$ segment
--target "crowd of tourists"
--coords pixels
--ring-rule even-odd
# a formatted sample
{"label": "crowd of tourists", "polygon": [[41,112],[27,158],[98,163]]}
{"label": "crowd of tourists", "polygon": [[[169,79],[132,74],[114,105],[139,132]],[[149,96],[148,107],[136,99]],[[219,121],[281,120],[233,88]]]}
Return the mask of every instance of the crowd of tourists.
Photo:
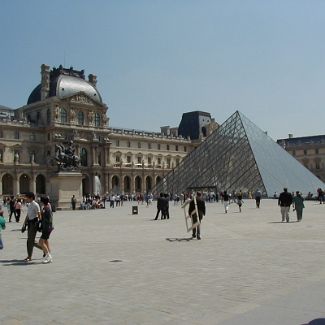
{"label": "crowd of tourists", "polygon": [[[161,193],[157,196],[150,193],[139,194],[116,194],[106,195],[102,197],[98,195],[88,195],[83,197],[80,203],[80,209],[92,209],[105,208],[107,202],[111,208],[122,206],[124,201],[132,201],[149,206],[155,199],[157,202],[157,211],[154,220],[163,219],[161,220],[170,219],[169,207],[170,201],[174,201],[174,205],[181,203],[183,207],[188,204],[188,214],[191,216],[193,224],[192,235],[193,238],[201,239],[200,228],[200,224],[206,212],[206,208],[205,204],[208,202],[220,202],[224,207],[225,214],[229,211],[231,204],[238,207],[239,212],[241,212],[246,199],[255,199],[256,209],[260,208],[263,195],[262,191],[258,189],[254,192],[243,192],[242,190],[229,192],[225,190],[218,193],[212,191],[208,192],[185,192],[180,194],[166,193]],[[44,197],[36,199],[34,193],[28,193],[24,195],[14,196],[6,196],[0,204],[0,249],[3,249],[4,245],[1,235],[1,230],[5,229],[6,225],[6,220],[4,214],[5,209],[7,209],[8,215],[8,222],[12,222],[13,217],[18,224],[22,214],[26,212],[25,218],[22,225],[21,232],[27,231],[27,256],[24,261],[31,262],[34,246],[43,252],[43,258],[42,263],[46,264],[52,262],[51,248],[49,242],[50,235],[53,230],[53,209],[51,205],[49,197]],[[280,194],[274,193],[273,199],[276,199],[281,212],[281,222],[290,222],[289,214],[291,206],[296,213],[297,222],[301,222],[302,220],[305,199],[312,199],[310,193],[304,198],[302,194],[298,191],[290,193],[286,187]],[[320,204],[325,204],[325,192],[321,189],[317,189],[317,198]],[[71,199],[71,207],[74,211],[77,207],[78,201],[74,194]],[[35,241],[37,232],[42,232],[38,242]]]}

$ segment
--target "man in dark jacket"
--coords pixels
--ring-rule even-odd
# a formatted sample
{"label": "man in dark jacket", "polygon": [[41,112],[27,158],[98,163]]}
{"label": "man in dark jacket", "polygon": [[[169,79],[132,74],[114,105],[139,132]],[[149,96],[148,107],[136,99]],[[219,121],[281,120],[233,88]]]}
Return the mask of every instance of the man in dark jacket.
{"label": "man in dark jacket", "polygon": [[[164,201],[163,194],[164,193],[160,193],[160,195],[157,200],[157,212],[156,216],[154,220],[157,220],[159,216],[159,214],[162,210]],[[161,220],[163,216],[161,214]]]}
{"label": "man in dark jacket", "polygon": [[162,206],[161,211],[162,209],[162,215],[161,219],[169,219],[169,195],[166,193],[165,192],[162,202]]}
{"label": "man in dark jacket", "polygon": [[287,188],[284,188],[284,190],[280,195],[278,201],[278,205],[279,205],[281,209],[282,221],[283,223],[286,219],[286,222],[289,222],[289,213],[290,207],[293,201],[292,195],[287,190]]}
{"label": "man in dark jacket", "polygon": [[[197,208],[199,216],[200,224],[201,222],[201,221],[206,212],[206,209],[204,200],[202,200],[202,194],[199,192],[197,192],[196,199]],[[199,225],[195,228],[193,228],[192,238],[193,237],[194,239],[196,236],[199,241],[201,239],[200,234],[200,225]],[[189,210],[188,212],[190,216],[195,209],[195,203],[194,198],[190,201]],[[197,215],[195,212],[192,216],[193,220],[193,224],[195,224],[197,221]]]}

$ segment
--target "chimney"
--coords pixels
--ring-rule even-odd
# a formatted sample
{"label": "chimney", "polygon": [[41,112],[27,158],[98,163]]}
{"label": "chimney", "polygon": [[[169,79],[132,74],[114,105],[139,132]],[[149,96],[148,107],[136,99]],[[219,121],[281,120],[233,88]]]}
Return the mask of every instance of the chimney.
{"label": "chimney", "polygon": [[292,139],[293,138],[293,134],[288,134],[289,139]]}
{"label": "chimney", "polygon": [[42,100],[46,99],[49,95],[50,87],[50,68],[48,65],[42,64],[41,67],[41,100]]}
{"label": "chimney", "polygon": [[96,87],[97,81],[97,76],[92,74],[89,74],[88,78],[89,82],[90,83],[95,87]]}

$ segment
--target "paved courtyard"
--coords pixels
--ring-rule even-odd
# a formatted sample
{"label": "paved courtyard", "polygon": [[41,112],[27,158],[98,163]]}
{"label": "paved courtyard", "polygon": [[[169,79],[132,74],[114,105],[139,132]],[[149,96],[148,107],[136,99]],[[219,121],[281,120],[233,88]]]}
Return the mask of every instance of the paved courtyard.
{"label": "paved courtyard", "polygon": [[84,211],[62,211],[54,213],[55,229],[51,237],[53,264],[41,265],[41,252],[35,248],[33,263],[26,264],[22,261],[26,256],[26,234],[19,232],[21,224],[10,223],[2,234],[5,248],[0,254],[0,282],[1,302],[0,324],[143,324],[213,324],[230,325],[234,324],[291,325],[307,324],[315,319],[325,317],[325,206],[312,202],[307,202],[302,223],[297,223],[292,211],[290,223],[283,223],[275,200],[262,200],[261,209],[256,209],[253,200],[246,200],[241,214],[235,204],[231,205],[229,213],[225,214],[220,203],[207,203],[207,215],[203,220],[201,241],[191,240],[185,228],[184,214],[180,206],[170,206],[171,219],[154,221],[155,206],[139,205],[139,215],[131,215],[131,203],[126,203],[123,207]]}

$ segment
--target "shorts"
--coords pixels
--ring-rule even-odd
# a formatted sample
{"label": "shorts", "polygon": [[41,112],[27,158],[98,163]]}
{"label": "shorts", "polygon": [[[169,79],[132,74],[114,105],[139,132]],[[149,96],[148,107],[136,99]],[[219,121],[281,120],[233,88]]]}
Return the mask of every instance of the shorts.
{"label": "shorts", "polygon": [[41,237],[40,238],[44,240],[48,240],[52,231],[52,230],[48,231],[43,231]]}

